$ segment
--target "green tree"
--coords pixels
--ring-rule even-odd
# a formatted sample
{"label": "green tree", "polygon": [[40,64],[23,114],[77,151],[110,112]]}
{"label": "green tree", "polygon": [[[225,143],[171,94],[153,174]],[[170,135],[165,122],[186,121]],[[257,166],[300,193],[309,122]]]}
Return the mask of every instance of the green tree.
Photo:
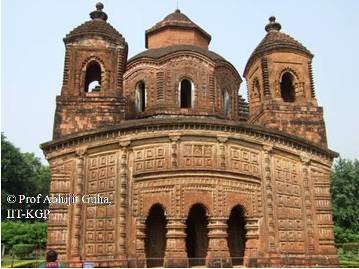
{"label": "green tree", "polygon": [[1,182],[2,190],[2,194],[24,194],[29,195],[33,190],[34,186],[32,184],[28,184],[29,179],[35,174],[25,159],[23,155],[12,143],[8,141],[6,137],[1,133],[1,153],[2,157],[1,162],[1,170],[2,178]]}
{"label": "green tree", "polygon": [[354,159],[354,161],[343,159],[339,159],[334,165],[331,176],[331,189],[333,209],[334,230],[337,244],[358,241],[359,239],[359,161]]}
{"label": "green tree", "polygon": [[36,157],[33,153],[23,153],[10,142],[2,132],[1,137],[1,172],[2,176],[1,185],[2,189],[1,193],[2,211],[2,219],[7,218],[7,209],[20,209],[25,207],[29,207],[32,209],[48,207],[47,205],[39,204],[25,205],[27,204],[9,204],[6,199],[9,194],[18,196],[18,195],[23,194],[27,196],[36,196],[40,193],[45,196],[49,193],[50,177],[50,172],[48,166],[42,165],[40,159]]}
{"label": "green tree", "polygon": [[352,160],[339,159],[335,164],[332,172],[331,179],[331,189],[333,204],[333,215],[335,224],[343,228],[350,229],[355,232],[359,232],[359,160],[350,161]]}

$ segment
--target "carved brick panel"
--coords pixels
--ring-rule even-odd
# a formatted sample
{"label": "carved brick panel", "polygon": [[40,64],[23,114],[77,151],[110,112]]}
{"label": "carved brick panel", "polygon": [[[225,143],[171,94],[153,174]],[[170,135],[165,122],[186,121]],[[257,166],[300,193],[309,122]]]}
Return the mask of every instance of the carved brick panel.
{"label": "carved brick panel", "polygon": [[155,146],[137,147],[133,149],[134,153],[134,174],[146,172],[168,169],[169,163],[169,150],[168,145],[157,145]]}
{"label": "carved brick panel", "polygon": [[[69,220],[69,212],[67,204],[54,203],[50,204],[50,208],[51,214],[49,214],[48,225],[48,236],[47,247],[57,249],[61,256],[67,252],[66,244],[67,245],[68,230]],[[50,163],[51,176],[50,195],[60,195],[65,197],[70,194],[71,190],[70,187],[70,183],[72,182],[74,175],[75,164],[74,160],[70,160],[66,161],[59,161]]]}
{"label": "carved brick panel", "polygon": [[303,221],[304,217],[302,208],[303,200],[301,193],[301,181],[299,178],[299,163],[286,157],[273,156],[274,174],[275,181],[274,183],[276,207],[277,223],[279,252],[294,253],[304,253],[305,249],[305,238]]}
{"label": "carved brick panel", "polygon": [[88,175],[86,193],[88,195],[94,195],[98,194],[103,197],[108,197],[111,204],[107,205],[100,205],[88,204],[84,207],[85,213],[85,233],[84,237],[85,243],[84,248],[84,253],[86,257],[100,258],[102,256],[113,256],[115,253],[115,227],[116,219],[115,194],[117,171],[117,153],[108,153],[103,155],[90,156],[88,160],[87,175]]}
{"label": "carved brick panel", "polygon": [[229,216],[232,208],[238,204],[242,205],[245,209],[247,216],[257,216],[261,214],[261,210],[259,206],[261,198],[260,189],[260,184],[237,181],[237,180],[206,178],[202,177],[192,178],[181,178],[161,179],[146,181],[141,181],[135,182],[133,195],[134,205],[134,216],[146,217],[149,210],[153,204],[157,203],[162,204],[168,215],[186,217],[191,206],[196,203],[201,203],[206,207],[208,216],[218,215],[225,216]]}
{"label": "carved brick panel", "polygon": [[216,157],[216,150],[214,144],[194,143],[182,143],[181,146],[181,151],[182,155],[181,162],[181,166],[187,168],[213,168],[217,166]]}
{"label": "carved brick panel", "polygon": [[329,170],[315,167],[311,167],[311,178],[313,183],[313,187],[315,203],[314,204],[316,212],[316,219],[315,219],[317,227],[319,244],[319,250],[323,253],[335,253],[334,239],[334,235],[332,227],[333,223],[332,218],[331,198],[330,193]]}
{"label": "carved brick panel", "polygon": [[260,177],[260,156],[258,151],[254,151],[241,147],[231,145],[229,148],[229,168],[234,171],[259,177]]}

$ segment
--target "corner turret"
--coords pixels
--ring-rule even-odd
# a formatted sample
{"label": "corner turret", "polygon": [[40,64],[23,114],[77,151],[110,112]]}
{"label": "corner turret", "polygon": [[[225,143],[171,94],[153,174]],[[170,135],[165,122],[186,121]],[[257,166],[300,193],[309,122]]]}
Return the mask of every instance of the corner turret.
{"label": "corner turret", "polygon": [[327,146],[325,126],[323,118],[323,109],[317,105],[314,89],[312,74],[312,62],[313,54],[299,42],[290,36],[280,31],[282,26],[277,22],[275,17],[269,17],[269,22],[265,27],[267,34],[256,48],[250,57],[245,68],[244,75],[247,82],[248,89],[249,111],[249,122],[254,124],[259,125],[289,133],[298,136],[322,146]]}
{"label": "corner turret", "polygon": [[125,104],[123,96],[123,74],[126,67],[128,46],[125,40],[120,33],[107,22],[108,16],[103,10],[104,7],[102,3],[97,3],[96,10],[90,13],[91,20],[84,23],[72,30],[64,39],[66,49],[64,69],[63,85],[61,95],[57,97],[53,138],[59,138],[66,135],[87,131],[114,124],[119,122],[124,118]]}

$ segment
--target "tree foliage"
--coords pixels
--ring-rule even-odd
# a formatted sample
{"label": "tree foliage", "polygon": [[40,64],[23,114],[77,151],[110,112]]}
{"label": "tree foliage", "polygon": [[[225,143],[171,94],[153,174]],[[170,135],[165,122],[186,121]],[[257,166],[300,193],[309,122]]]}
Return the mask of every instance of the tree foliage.
{"label": "tree foliage", "polygon": [[[35,196],[40,193],[45,196],[49,193],[50,177],[50,172],[48,166],[41,164],[40,159],[32,153],[23,153],[10,142],[2,132],[1,137],[1,174],[2,178],[1,183],[2,191],[1,189],[2,213],[2,219],[5,219],[7,215],[7,209],[20,209],[26,207],[26,204],[9,204],[6,199],[8,195],[15,195],[17,196],[21,194],[28,196]],[[44,207],[44,204],[34,204],[30,206],[33,209]]]}
{"label": "tree foliage", "polygon": [[331,189],[333,209],[333,218],[335,226],[334,228],[336,243],[341,244],[351,242],[359,241],[359,161],[354,159],[354,161],[343,159],[339,159],[334,165],[331,176]]}
{"label": "tree foliage", "polygon": [[31,244],[38,248],[44,248],[46,243],[47,235],[47,224],[42,222],[27,223],[21,222],[10,221],[6,221],[1,223],[1,242],[5,245],[7,250],[12,249],[13,245],[24,244]]}
{"label": "tree foliage", "polygon": [[333,216],[335,224],[345,229],[349,229],[359,234],[359,160],[350,161],[352,160],[339,159],[335,164],[332,172],[331,179],[331,189],[333,205]]}

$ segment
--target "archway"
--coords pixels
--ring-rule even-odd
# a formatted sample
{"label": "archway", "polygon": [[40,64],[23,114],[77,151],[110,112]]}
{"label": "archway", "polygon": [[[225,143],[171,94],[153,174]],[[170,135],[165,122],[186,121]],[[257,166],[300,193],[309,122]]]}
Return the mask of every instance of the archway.
{"label": "archway", "polygon": [[99,91],[101,87],[101,69],[100,64],[95,61],[93,61],[89,63],[86,70],[85,81],[85,92]]}
{"label": "archway", "polygon": [[244,211],[243,207],[238,205],[232,208],[230,216],[227,222],[228,226],[228,236],[227,243],[228,241],[228,246],[232,260],[232,265],[239,265],[243,264],[243,259],[245,248],[245,222]]}
{"label": "archway", "polygon": [[144,112],[146,107],[146,92],[145,83],[142,81],[141,81],[137,83],[136,88],[136,93],[135,91],[136,97],[136,101],[135,99],[136,105],[136,112]]}
{"label": "archway", "polygon": [[183,108],[191,108],[192,106],[192,86],[190,81],[186,79],[183,79],[180,83],[180,107]]}
{"label": "archway", "polygon": [[287,72],[283,74],[280,85],[281,91],[281,95],[284,102],[295,102],[295,91],[293,83],[293,76],[288,72]]}
{"label": "archway", "polygon": [[203,205],[199,204],[195,204],[190,209],[186,223],[186,245],[187,253],[189,260],[189,265],[191,266],[200,265],[204,265],[208,247],[208,222],[205,209]]}
{"label": "archway", "polygon": [[146,220],[145,239],[145,250],[147,261],[147,267],[156,267],[163,266],[163,260],[165,252],[166,246],[166,225],[167,221],[162,206],[158,204],[151,206],[149,214]]}

